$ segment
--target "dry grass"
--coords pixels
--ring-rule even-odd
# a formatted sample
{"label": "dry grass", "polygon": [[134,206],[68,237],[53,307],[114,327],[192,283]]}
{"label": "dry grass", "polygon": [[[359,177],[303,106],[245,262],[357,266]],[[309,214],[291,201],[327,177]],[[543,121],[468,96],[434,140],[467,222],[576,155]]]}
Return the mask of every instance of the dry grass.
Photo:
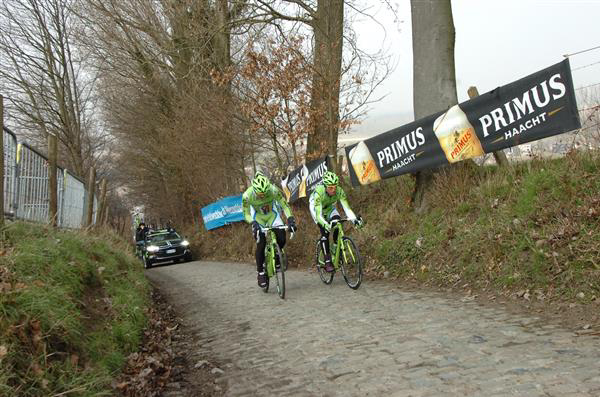
{"label": "dry grass", "polygon": [[15,223],[2,229],[0,264],[0,395],[7,396],[92,395],[112,395],[110,384],[112,374],[120,370],[128,354],[138,348],[146,318],[144,310],[147,304],[147,284],[139,262],[124,252],[132,250],[125,242],[114,235],[99,231],[92,233],[57,231],[42,225]]}

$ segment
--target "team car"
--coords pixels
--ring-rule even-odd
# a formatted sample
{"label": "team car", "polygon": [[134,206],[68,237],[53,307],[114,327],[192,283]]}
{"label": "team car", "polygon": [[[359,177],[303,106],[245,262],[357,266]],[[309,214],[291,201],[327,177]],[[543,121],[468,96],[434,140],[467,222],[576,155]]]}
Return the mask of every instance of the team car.
{"label": "team car", "polygon": [[142,255],[142,259],[145,269],[151,268],[154,264],[173,261],[173,262],[192,261],[192,253],[189,245],[189,241],[180,236],[177,232],[170,230],[161,230],[153,232],[147,234],[144,244]]}

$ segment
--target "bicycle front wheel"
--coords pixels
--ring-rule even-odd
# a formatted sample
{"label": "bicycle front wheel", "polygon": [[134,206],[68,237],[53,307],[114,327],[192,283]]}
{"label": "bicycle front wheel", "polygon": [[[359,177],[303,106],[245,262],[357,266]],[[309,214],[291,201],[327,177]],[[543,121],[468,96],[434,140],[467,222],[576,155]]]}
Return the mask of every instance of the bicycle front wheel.
{"label": "bicycle front wheel", "polygon": [[327,284],[331,284],[334,276],[334,272],[329,273],[325,271],[325,256],[324,252],[323,247],[320,240],[317,240],[316,247],[315,264],[320,277],[323,283]]}
{"label": "bicycle front wheel", "polygon": [[341,258],[340,259],[341,268],[343,276],[348,286],[353,289],[358,289],[362,281],[362,263],[358,249],[352,239],[344,236],[343,239],[343,249],[340,253]]}
{"label": "bicycle front wheel", "polygon": [[278,294],[281,299],[285,299],[285,270],[287,267],[287,259],[285,255],[277,244],[275,244],[275,255],[279,258],[278,262],[276,258],[275,264],[279,263],[279,265],[276,265],[275,272],[274,274],[276,278],[276,287]]}
{"label": "bicycle front wheel", "polygon": [[267,268],[269,264],[272,259],[269,250],[266,250],[265,258],[265,262],[263,268],[264,273],[265,271],[266,277],[266,282],[265,287],[262,287],[263,292],[268,293],[269,289],[270,281],[270,277],[269,277]]}

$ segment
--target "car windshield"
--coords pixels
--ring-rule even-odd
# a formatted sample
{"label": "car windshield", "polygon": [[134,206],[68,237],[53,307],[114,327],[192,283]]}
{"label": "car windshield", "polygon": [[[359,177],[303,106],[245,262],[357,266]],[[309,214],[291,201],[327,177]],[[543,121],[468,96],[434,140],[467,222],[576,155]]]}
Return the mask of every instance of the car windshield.
{"label": "car windshield", "polygon": [[177,233],[171,232],[169,233],[150,235],[148,236],[148,240],[153,243],[155,243],[167,240],[180,239],[180,237]]}

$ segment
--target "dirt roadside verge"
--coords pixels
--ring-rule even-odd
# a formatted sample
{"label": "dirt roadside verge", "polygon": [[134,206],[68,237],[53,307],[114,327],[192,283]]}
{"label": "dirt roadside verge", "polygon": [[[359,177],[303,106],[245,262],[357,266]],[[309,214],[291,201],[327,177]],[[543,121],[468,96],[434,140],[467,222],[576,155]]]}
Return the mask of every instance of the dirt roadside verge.
{"label": "dirt roadside verge", "polygon": [[204,356],[199,356],[198,349],[194,348],[199,343],[190,328],[167,300],[155,287],[152,292],[153,307],[149,310],[147,327],[144,333],[144,339],[141,351],[131,354],[128,358],[127,364],[122,376],[112,384],[117,393],[123,396],[134,397],[161,396],[165,397],[220,396],[224,395],[225,391],[216,381],[220,371],[219,364],[210,357]]}

